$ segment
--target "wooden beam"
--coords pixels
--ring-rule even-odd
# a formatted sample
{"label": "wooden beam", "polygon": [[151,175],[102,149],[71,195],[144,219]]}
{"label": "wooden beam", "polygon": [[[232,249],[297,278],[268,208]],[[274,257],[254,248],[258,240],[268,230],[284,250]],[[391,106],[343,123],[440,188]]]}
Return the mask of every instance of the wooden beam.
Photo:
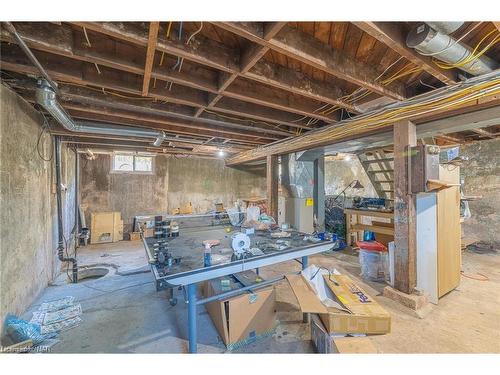
{"label": "wooden beam", "polygon": [[278,179],[279,175],[278,164],[278,156],[274,155],[267,156],[266,175],[267,199],[268,215],[274,218],[277,223],[278,221]]}
{"label": "wooden beam", "polygon": [[[188,45],[182,42],[166,39],[161,26],[156,49],[204,65],[220,70],[231,72],[237,69],[239,64],[237,51],[227,47],[208,38],[203,39],[199,38]],[[148,34],[146,28],[140,25],[129,22],[72,22],[72,23],[103,34],[141,46],[147,46]]]}
{"label": "wooden beam", "polygon": [[495,135],[491,133],[486,130],[482,129],[472,129],[473,132],[482,136],[493,139],[497,137]]}
{"label": "wooden beam", "polygon": [[347,109],[350,113],[357,113],[361,112],[355,106],[342,101],[337,98],[344,96],[344,91],[334,86],[326,86],[324,83],[308,77],[297,71],[286,68],[280,65],[261,60],[257,63],[244,76],[244,77],[284,90],[313,99]]}
{"label": "wooden beam", "polygon": [[[99,114],[107,113],[108,117],[115,116],[111,119],[115,122],[121,117],[137,121],[140,126],[142,121],[147,121],[150,116],[155,116],[155,121],[147,123],[151,125],[157,123],[171,126],[167,130],[185,135],[187,130],[192,129],[188,134],[205,134],[217,137],[225,137],[229,136],[233,139],[244,140],[252,140],[256,144],[262,144],[288,135],[288,133],[272,129],[268,130],[258,126],[253,126],[236,123],[228,123],[212,119],[195,119],[191,116],[177,112],[171,112],[169,105],[165,104],[120,98],[93,91],[87,88],[70,86],[63,84],[59,86],[60,92],[59,100],[66,109],[72,107],[76,110],[84,110]],[[28,101],[35,102],[34,87],[29,88],[23,87],[15,87]]]}
{"label": "wooden beam", "polygon": [[393,22],[351,22],[356,26],[371,36],[387,46],[414,64],[446,84],[457,83],[457,78],[454,71],[442,69],[435,65],[430,57],[421,55],[414,50],[406,46],[406,32],[399,23]]}
{"label": "wooden beam", "polygon": [[[261,59],[268,50],[267,46],[253,45],[248,47],[241,53],[240,60],[240,71],[234,70],[229,74],[220,73],[219,85],[219,89],[217,93],[205,108],[201,108],[196,112],[195,117],[197,117],[201,115],[205,109],[215,107],[216,105],[222,97],[226,89],[236,80],[239,75],[247,72],[257,61]],[[284,23],[275,23],[270,26],[266,34],[269,38],[273,37],[284,25]]]}
{"label": "wooden beam", "polygon": [[295,114],[287,113],[270,108],[266,108],[252,103],[243,102],[229,97],[225,97],[216,103],[218,104],[210,110],[228,114],[242,116],[259,121],[264,121],[268,123],[272,123],[271,126],[287,126],[295,128],[310,130],[311,126],[301,125],[300,123],[294,122],[300,117]]}
{"label": "wooden beam", "polygon": [[[110,110],[104,107],[100,107],[85,105],[63,103],[65,109],[79,117],[85,116],[89,119],[106,121],[119,122],[126,119],[131,121],[126,124],[148,125],[158,128],[159,126],[164,130],[169,130],[178,134],[192,134],[205,136],[224,137],[230,137],[234,140],[250,140],[261,139],[260,135],[254,133],[250,133],[246,136],[241,136],[241,132],[228,129],[218,128],[213,126],[202,128],[198,125],[186,122],[178,122],[166,119],[156,115],[147,115],[124,111]],[[92,114],[92,116],[87,116],[87,114]],[[163,125],[169,127],[165,129]]]}
{"label": "wooden beam", "polygon": [[150,22],[149,29],[149,34],[147,47],[145,67],[144,70],[144,75],[142,92],[142,96],[148,96],[150,80],[151,80],[151,75],[156,49],[159,27],[159,22]]}
{"label": "wooden beam", "polygon": [[220,27],[252,41],[268,47],[280,53],[305,63],[306,64],[377,93],[381,95],[390,97],[397,100],[403,100],[406,96],[404,84],[396,82],[386,86],[383,85],[376,80],[378,73],[374,68],[349,57],[340,51],[334,49],[308,34],[287,26],[282,29],[280,33],[268,41],[255,34],[246,24],[235,22],[216,22],[215,24]]}
{"label": "wooden beam", "polygon": [[287,111],[298,114],[297,119],[301,116],[305,116],[319,119],[329,123],[337,121],[337,115],[324,115],[320,113],[315,113],[311,109],[321,107],[321,103],[306,98],[302,98],[291,95],[284,91],[278,91],[267,86],[257,85],[252,81],[239,79],[231,84],[224,92],[224,96],[239,100],[246,101],[256,104],[270,107],[278,110]]}
{"label": "wooden beam", "polygon": [[165,154],[188,155],[210,157],[215,157],[215,152],[205,152],[193,150],[195,146],[189,147],[174,147],[164,146],[160,148],[152,147],[151,142],[147,143],[136,143],[129,141],[95,139],[88,139],[70,136],[63,136],[62,140],[66,142],[86,149],[88,148],[93,149],[98,148],[102,149],[125,150],[138,150],[150,152],[157,154]]}
{"label": "wooden beam", "polygon": [[494,21],[493,23],[497,30],[500,32],[500,22]]}
{"label": "wooden beam", "polygon": [[[76,40],[67,29],[69,27],[57,27],[65,31],[55,33],[56,37],[52,37],[45,28],[39,26],[43,31],[40,35],[49,39],[41,40],[36,28],[30,24],[21,24],[20,33],[26,40],[31,48],[77,60],[121,70],[139,75],[146,75],[144,64],[147,72],[152,60],[142,63],[135,62],[132,58],[127,59],[123,56],[117,56],[118,47],[111,47],[113,40],[106,44],[106,49],[96,43],[89,48],[75,47]],[[174,83],[194,89],[219,94],[205,106],[203,101],[194,103],[185,102],[186,105],[197,104],[200,109],[195,113],[201,114],[204,108],[213,107],[224,95],[224,91],[239,74],[237,73],[221,75],[222,77],[226,76],[225,81],[219,84],[202,73],[200,69],[179,72],[162,69],[157,66],[152,68],[149,80],[146,76],[142,84],[142,95],[144,96],[145,85],[149,83],[151,78]],[[259,105],[266,106],[289,112],[302,114],[291,104],[287,104],[289,100],[284,98],[280,101],[276,99],[272,102],[261,99]],[[320,104],[309,102],[311,109],[302,104],[302,106],[311,117],[325,120],[325,116],[313,112]],[[239,94],[239,100],[255,103],[255,96],[246,96],[244,92]],[[2,40],[13,41],[9,33],[2,31]],[[277,99],[284,94],[277,91],[271,94]],[[163,90],[163,83],[158,84],[161,93],[168,94],[167,90]],[[178,100],[183,99],[178,97],[171,97],[170,100]],[[262,90],[271,91],[265,85]],[[50,26],[47,30],[54,29],[54,26]],[[155,55],[148,55],[153,59]],[[258,88],[252,92],[259,92]],[[335,118],[331,116],[330,121]],[[286,90],[286,86],[281,88]],[[288,126],[297,125],[295,123]]]}
{"label": "wooden beam", "polygon": [[395,274],[394,287],[402,292],[411,294],[416,285],[416,200],[415,195],[409,193],[409,172],[408,174],[409,147],[416,146],[417,142],[415,125],[411,122],[407,120],[403,120],[394,124],[394,227],[395,259],[394,268]]}
{"label": "wooden beam", "polygon": [[[351,152],[372,147],[380,147],[390,144],[392,123],[376,125],[372,122],[359,122],[355,117],[351,120],[339,122],[335,124],[311,131],[303,135],[239,154],[227,160],[226,164],[230,166],[262,160],[268,155],[279,155],[327,146],[335,144],[335,149],[344,152]],[[441,133],[461,131],[494,125],[499,117],[497,113],[500,109],[500,99],[489,101],[485,99],[496,96],[494,92],[482,93],[477,87],[471,88],[476,94],[480,93],[483,97],[460,104],[458,110],[448,105],[443,105],[443,101],[427,104],[427,109],[420,111],[411,111],[405,114],[399,114],[399,119],[406,119],[418,124],[419,136],[424,137],[436,136]],[[427,98],[433,92],[419,96],[422,100]],[[410,105],[414,102],[409,100],[406,104]]]}
{"label": "wooden beam", "polygon": [[[266,50],[253,47],[241,52],[241,58],[239,53],[224,46],[212,40],[204,38],[197,38],[197,42],[191,47],[178,42],[164,39],[161,32],[160,33],[157,50],[181,57],[193,62],[229,73],[225,79],[233,78],[227,82],[218,86],[222,89],[235,79],[234,75],[240,75],[264,83],[268,79],[275,82],[278,77],[296,76],[295,72],[291,69],[282,68],[283,74],[273,77],[262,76],[263,73],[255,72],[250,74],[244,71],[250,69],[251,64],[259,60],[257,54],[262,54]],[[305,75],[301,75],[299,80],[291,84],[290,79],[282,83],[276,82],[275,86],[298,94],[308,96],[314,99],[338,105],[352,112],[356,113],[352,106],[340,100],[332,103],[334,95],[343,96],[339,89],[326,84],[315,81]],[[145,30],[129,23],[91,22],[74,22],[72,23],[103,34],[141,46],[145,46],[147,42]],[[264,29],[264,42],[266,37],[274,37],[279,29],[287,23],[276,22],[270,27],[268,34]],[[308,86],[311,92],[307,94]],[[180,80],[178,84],[184,84]],[[302,87],[301,91],[296,89]],[[320,97],[325,94],[324,98]]]}
{"label": "wooden beam", "polygon": [[265,40],[269,40],[276,36],[281,30],[282,29],[286,26],[287,22],[264,22],[263,29],[263,39]]}
{"label": "wooden beam", "polygon": [[[81,85],[88,85],[134,95],[141,95],[141,88],[142,82],[137,75],[120,74],[116,71],[101,69],[103,74],[99,74],[92,65],[84,67],[72,64],[71,61],[65,61],[61,58],[55,58],[51,54],[39,53],[38,55],[49,73],[55,80]],[[247,102],[238,102],[233,106],[228,106],[217,108],[218,111],[242,117],[254,119],[264,123],[281,124],[296,128],[311,129],[309,127],[293,121],[297,119],[296,114],[281,111]],[[205,93],[182,86],[177,86],[171,91],[161,85],[157,85],[157,88],[150,89],[149,96],[164,101],[195,107],[206,107],[208,102]],[[14,52],[6,53],[2,56],[2,68],[6,70],[26,74],[37,74],[36,70],[18,50],[17,57]]]}

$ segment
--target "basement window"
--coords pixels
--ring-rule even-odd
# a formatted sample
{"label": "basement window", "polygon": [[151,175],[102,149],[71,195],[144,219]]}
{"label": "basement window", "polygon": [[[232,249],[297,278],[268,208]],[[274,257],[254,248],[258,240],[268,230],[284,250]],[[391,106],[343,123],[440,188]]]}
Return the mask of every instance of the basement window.
{"label": "basement window", "polygon": [[111,171],[115,173],[125,173],[152,174],[153,172],[154,160],[153,156],[145,154],[123,153],[114,152],[112,156],[112,160]]}

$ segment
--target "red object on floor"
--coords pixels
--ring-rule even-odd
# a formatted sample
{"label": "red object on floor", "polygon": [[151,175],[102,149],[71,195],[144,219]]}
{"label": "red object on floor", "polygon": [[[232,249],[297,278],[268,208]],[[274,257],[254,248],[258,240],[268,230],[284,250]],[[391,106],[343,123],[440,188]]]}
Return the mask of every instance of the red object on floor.
{"label": "red object on floor", "polygon": [[356,241],[356,244],[360,249],[370,251],[376,251],[383,252],[387,251],[387,247],[383,244],[377,241]]}

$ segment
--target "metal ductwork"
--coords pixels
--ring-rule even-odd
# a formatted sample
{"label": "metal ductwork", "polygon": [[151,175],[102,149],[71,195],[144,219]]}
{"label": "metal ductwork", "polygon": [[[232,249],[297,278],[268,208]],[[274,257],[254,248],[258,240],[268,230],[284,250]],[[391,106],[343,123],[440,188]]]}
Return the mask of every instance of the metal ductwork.
{"label": "metal ductwork", "polygon": [[[470,48],[458,42],[453,38],[448,35],[462,26],[463,22],[430,22],[423,23],[411,30],[407,37],[406,42],[408,47],[416,49],[421,54],[434,57],[437,59],[449,64],[457,64],[466,59],[471,55],[472,51]],[[484,55],[469,62],[458,68],[472,75],[480,75],[488,73],[496,69],[498,64],[493,60]]]}
{"label": "metal ductwork", "polygon": [[433,29],[443,34],[448,35],[453,33],[459,29],[464,23],[463,21],[451,22],[441,22],[437,21],[435,22],[426,22],[426,24],[430,26]]}
{"label": "metal ductwork", "polygon": [[144,128],[94,123],[85,121],[83,122],[75,122],[71,117],[57,101],[56,94],[48,82],[44,80],[39,80],[36,92],[36,102],[42,106],[66,129],[72,132],[79,132],[86,133],[125,136],[148,138],[154,138],[153,146],[159,147],[167,137],[163,131],[151,130]]}

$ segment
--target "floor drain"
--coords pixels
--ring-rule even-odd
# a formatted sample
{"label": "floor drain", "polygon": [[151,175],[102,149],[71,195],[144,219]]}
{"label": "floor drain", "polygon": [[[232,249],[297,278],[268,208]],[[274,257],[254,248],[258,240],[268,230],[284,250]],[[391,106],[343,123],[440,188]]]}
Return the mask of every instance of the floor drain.
{"label": "floor drain", "polygon": [[82,268],[78,270],[78,281],[80,282],[84,281],[97,279],[107,275],[109,273],[109,269],[102,267],[93,267],[91,268]]}

